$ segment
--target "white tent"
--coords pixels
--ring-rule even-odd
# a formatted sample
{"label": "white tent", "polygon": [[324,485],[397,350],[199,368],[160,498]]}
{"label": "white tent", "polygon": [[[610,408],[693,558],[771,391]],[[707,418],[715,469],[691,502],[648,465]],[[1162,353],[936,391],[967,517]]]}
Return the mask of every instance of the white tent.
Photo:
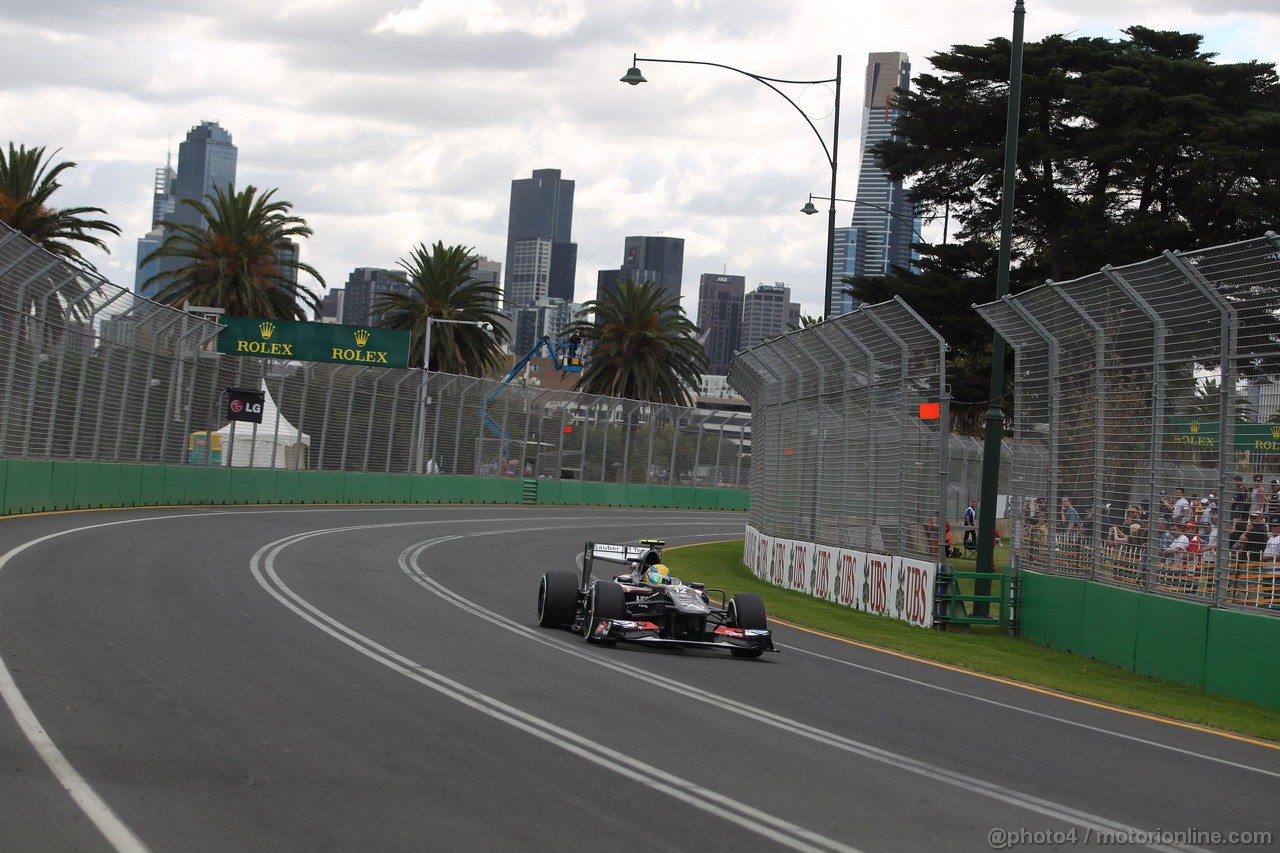
{"label": "white tent", "polygon": [[261,388],[265,393],[262,422],[258,424],[232,421],[218,430],[217,434],[221,436],[222,464],[237,467],[251,467],[293,469],[305,468],[307,464],[307,450],[310,444],[310,436],[302,433],[281,415],[264,381]]}

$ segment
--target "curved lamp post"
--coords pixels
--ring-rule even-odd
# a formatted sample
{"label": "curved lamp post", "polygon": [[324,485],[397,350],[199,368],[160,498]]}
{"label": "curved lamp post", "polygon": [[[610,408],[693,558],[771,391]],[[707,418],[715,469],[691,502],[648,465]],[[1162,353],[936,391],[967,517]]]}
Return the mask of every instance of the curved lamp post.
{"label": "curved lamp post", "polygon": [[[923,243],[927,242],[917,227],[913,219],[908,219],[900,213],[889,208],[874,203],[853,199],[837,198],[830,201],[848,202],[860,206],[868,207],[882,212],[907,225],[918,243]],[[827,200],[827,197],[817,196],[810,194],[809,200],[799,211],[808,215],[812,215],[818,212],[818,208],[812,204],[814,198]],[[888,262],[888,254],[886,245],[886,266]]]}
{"label": "curved lamp post", "polygon": [[[779,95],[799,113],[819,140],[831,170],[831,192],[833,197],[837,189],[837,169],[840,111],[841,71],[842,56],[837,55],[835,77],[817,80],[792,80],[768,77],[724,64],[704,61],[642,57],[633,54],[633,64],[619,81],[633,86],[647,82],[638,66],[639,62],[656,62],[710,66],[736,72],[763,84]],[[810,118],[798,104],[774,84],[812,85],[835,83],[834,123],[830,147]],[[836,213],[834,198],[830,204],[827,236],[825,294],[823,316],[830,314],[833,290],[835,222]]]}
{"label": "curved lamp post", "polygon": [[428,402],[428,369],[433,325],[438,323],[475,326],[488,329],[490,324],[484,321],[438,318],[427,316],[424,340],[423,372],[420,386],[417,425],[415,436],[416,459],[415,470],[417,474],[424,474],[426,425]]}
{"label": "curved lamp post", "polygon": [[[836,198],[829,200],[849,203],[878,210],[908,225],[911,229],[918,242],[923,243],[927,242],[924,238],[912,219],[908,219],[900,213],[889,208],[870,202],[853,199]],[[813,199],[828,200],[829,197],[818,196],[811,193],[808,201],[799,211],[805,214],[812,215],[818,213],[818,208],[812,204]],[[931,217],[924,221],[931,221],[937,217]]]}

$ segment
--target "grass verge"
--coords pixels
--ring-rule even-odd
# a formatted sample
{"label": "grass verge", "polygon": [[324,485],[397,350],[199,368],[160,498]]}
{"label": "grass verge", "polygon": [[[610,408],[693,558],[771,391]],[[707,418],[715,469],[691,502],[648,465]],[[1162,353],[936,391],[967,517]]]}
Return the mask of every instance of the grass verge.
{"label": "grass verge", "polygon": [[970,634],[922,630],[899,621],[856,611],[798,592],[781,589],[754,577],[742,562],[742,540],[668,549],[663,559],[677,577],[693,579],[733,592],[755,592],[765,598],[769,615],[838,636],[991,675],[995,675],[1150,714],[1280,742],[1280,709],[1207,693],[1201,689],[1140,674],[1092,659],[1039,645],[1025,639],[1008,637],[1002,629],[976,627]]}

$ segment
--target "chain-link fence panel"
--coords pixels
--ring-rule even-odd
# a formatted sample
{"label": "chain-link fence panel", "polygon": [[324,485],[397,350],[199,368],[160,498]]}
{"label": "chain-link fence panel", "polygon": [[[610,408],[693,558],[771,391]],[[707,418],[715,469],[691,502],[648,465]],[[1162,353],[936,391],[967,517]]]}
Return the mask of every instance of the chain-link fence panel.
{"label": "chain-link fence panel", "polygon": [[[750,475],[750,417],[748,413],[661,405],[425,371],[241,357],[217,353],[217,313],[175,309],[146,300],[43,250],[22,235],[0,225],[0,351],[4,356],[0,409],[0,457],[237,466],[385,473],[431,473],[573,479],[603,482],[746,488]],[[225,412],[228,388],[266,392],[262,423],[230,423]]]}
{"label": "chain-link fence panel", "polygon": [[947,454],[946,414],[922,420],[920,403],[939,404],[945,399],[945,343],[903,301],[896,299],[773,338],[735,355],[728,381],[752,406],[751,526],[768,535],[879,554],[932,556],[937,542],[929,533],[946,504]]}
{"label": "chain-link fence panel", "polygon": [[1166,252],[1160,257],[1061,283],[1053,282],[977,308],[1016,351],[1014,488],[1023,512],[1015,552],[1021,567],[1082,576],[1155,593],[1211,603],[1280,609],[1280,401],[1280,298],[1280,240],[1270,232],[1264,238],[1187,253]]}

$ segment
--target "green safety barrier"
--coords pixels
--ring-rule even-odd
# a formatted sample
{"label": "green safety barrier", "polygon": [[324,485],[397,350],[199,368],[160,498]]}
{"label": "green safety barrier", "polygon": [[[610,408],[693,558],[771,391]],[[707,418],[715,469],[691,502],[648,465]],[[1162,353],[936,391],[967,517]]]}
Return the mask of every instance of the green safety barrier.
{"label": "green safety barrier", "polygon": [[1280,708],[1280,656],[1264,653],[1280,647],[1280,617],[1218,608],[1201,602],[1187,601],[1101,584],[1083,579],[1024,572],[1020,573],[1020,635],[1041,644],[1096,658],[1137,672],[1199,687],[1207,691]]}
{"label": "green safety barrier", "polygon": [[537,481],[511,478],[314,471],[198,465],[162,465],[10,459],[0,459],[0,515],[88,508],[147,506],[260,504],[421,503],[520,504],[562,505],[747,510],[750,493],[742,490],[556,480]]}

